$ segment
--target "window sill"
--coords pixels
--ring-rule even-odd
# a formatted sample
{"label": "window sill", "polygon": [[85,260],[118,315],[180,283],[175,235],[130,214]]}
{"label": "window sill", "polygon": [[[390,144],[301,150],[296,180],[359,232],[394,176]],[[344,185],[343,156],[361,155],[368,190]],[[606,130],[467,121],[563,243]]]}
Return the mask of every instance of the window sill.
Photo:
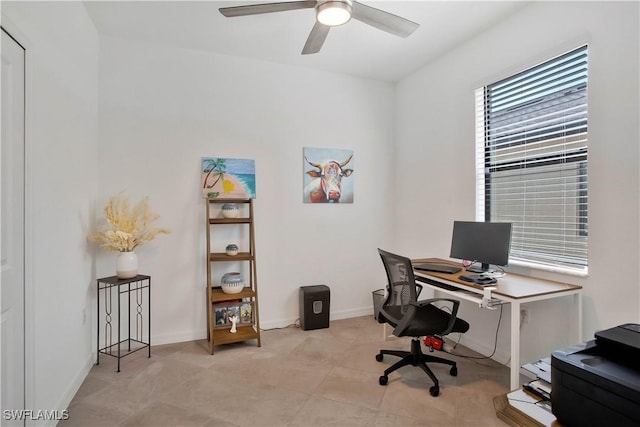
{"label": "window sill", "polygon": [[588,277],[588,267],[580,268],[582,269],[576,268],[563,267],[557,266],[544,264],[529,262],[521,260],[514,260],[509,260],[509,266],[512,266],[520,268],[525,268],[569,275],[579,277]]}

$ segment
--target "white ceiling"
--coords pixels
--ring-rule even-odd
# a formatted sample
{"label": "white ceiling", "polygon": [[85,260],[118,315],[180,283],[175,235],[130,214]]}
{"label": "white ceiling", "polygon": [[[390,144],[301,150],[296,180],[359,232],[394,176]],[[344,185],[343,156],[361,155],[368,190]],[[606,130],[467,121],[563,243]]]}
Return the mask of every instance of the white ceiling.
{"label": "white ceiling", "polygon": [[391,82],[396,81],[410,74],[432,60],[527,4],[523,1],[393,1],[361,0],[366,4],[404,17],[420,24],[419,29],[405,40],[354,20],[340,27],[332,28],[322,49],[318,54],[304,56],[300,53],[315,21],[315,11],[310,9],[241,17],[227,18],[218,13],[218,8],[223,7],[270,2],[263,1],[86,1],[85,5],[100,34],[130,39],[163,44],[328,71]]}

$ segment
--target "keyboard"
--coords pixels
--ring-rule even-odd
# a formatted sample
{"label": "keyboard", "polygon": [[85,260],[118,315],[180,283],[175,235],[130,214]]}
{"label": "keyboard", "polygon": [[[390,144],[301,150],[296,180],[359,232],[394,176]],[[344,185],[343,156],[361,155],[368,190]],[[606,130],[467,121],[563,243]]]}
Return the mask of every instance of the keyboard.
{"label": "keyboard", "polygon": [[424,271],[428,271],[446,273],[452,274],[461,271],[461,268],[456,266],[439,264],[429,263],[422,263],[414,265],[415,269]]}
{"label": "keyboard", "polygon": [[444,283],[431,280],[420,276],[416,276],[415,278],[417,282],[418,281],[432,285],[442,289],[444,289],[452,291],[460,291],[463,290],[455,286]]}

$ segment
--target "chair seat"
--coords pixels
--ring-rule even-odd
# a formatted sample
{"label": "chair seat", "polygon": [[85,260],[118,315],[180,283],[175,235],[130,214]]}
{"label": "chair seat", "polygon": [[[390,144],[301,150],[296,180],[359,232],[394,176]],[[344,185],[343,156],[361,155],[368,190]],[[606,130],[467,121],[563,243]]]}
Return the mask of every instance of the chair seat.
{"label": "chair seat", "polygon": [[[446,329],[450,319],[450,314],[444,310],[440,309],[433,305],[428,305],[418,310],[413,320],[402,335],[405,336],[415,336],[436,335],[441,333]],[[456,318],[452,332],[464,333],[469,330],[469,323],[459,318]]]}
{"label": "chair seat", "polygon": [[[447,328],[450,317],[449,313],[432,305],[428,305],[417,310],[416,314],[411,323],[400,336],[418,336],[437,335]],[[452,332],[463,333],[469,330],[469,323],[459,318],[456,318]],[[401,310],[401,306],[388,306],[384,308],[393,318],[402,318]],[[397,325],[385,316],[388,323],[395,327]]]}

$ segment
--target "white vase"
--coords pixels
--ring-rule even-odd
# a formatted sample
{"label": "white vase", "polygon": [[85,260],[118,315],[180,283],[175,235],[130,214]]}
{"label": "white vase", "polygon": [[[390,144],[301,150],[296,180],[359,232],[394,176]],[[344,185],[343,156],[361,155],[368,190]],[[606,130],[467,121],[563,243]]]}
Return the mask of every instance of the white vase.
{"label": "white vase", "polygon": [[245,284],[245,282],[243,274],[239,272],[228,272],[223,275],[221,279],[221,288],[224,293],[231,294],[239,293],[243,291]]}
{"label": "white vase", "polygon": [[137,255],[133,252],[119,252],[116,262],[116,271],[118,279],[128,279],[136,277],[138,273],[138,262]]}

